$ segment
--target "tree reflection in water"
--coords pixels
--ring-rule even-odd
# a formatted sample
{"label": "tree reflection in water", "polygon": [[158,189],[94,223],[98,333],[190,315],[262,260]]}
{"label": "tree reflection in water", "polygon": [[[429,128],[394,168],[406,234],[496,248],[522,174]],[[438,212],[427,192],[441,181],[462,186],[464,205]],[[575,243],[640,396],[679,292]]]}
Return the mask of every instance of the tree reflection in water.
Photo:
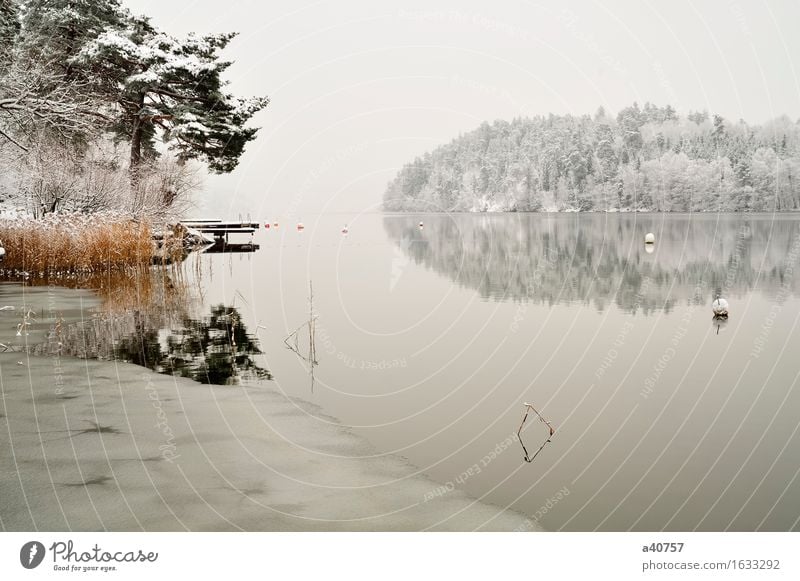
{"label": "tree reflection in water", "polygon": [[131,335],[120,340],[114,348],[114,354],[117,359],[150,368],[160,373],[178,375],[189,378],[201,383],[223,385],[234,383],[246,378],[271,379],[271,373],[254,362],[252,356],[261,353],[255,341],[248,333],[236,308],[219,305],[211,308],[210,316],[202,319],[185,318],[179,326],[168,329],[150,329],[138,335]]}
{"label": "tree reflection in water", "polygon": [[[720,287],[731,298],[741,297],[755,288],[772,297],[782,289],[794,294],[800,286],[800,270],[787,265],[786,254],[800,234],[796,218],[767,215],[637,215],[587,214],[576,215],[522,214],[480,214],[426,215],[424,229],[418,228],[419,215],[385,215],[383,224],[390,239],[397,245],[399,253],[466,288],[474,289],[484,300],[515,301],[549,305],[568,303],[592,305],[601,312],[613,305],[629,314],[669,312],[678,304],[710,305]],[[647,232],[656,232],[658,241],[649,254],[643,241]]]}
{"label": "tree reflection in water", "polygon": [[193,285],[187,282],[179,267],[149,270],[131,275],[120,275],[71,282],[75,286],[93,288],[100,297],[102,305],[80,321],[67,325],[54,324],[45,342],[28,347],[32,353],[118,360],[146,367],[160,373],[186,377],[205,384],[230,385],[245,380],[268,380],[273,378],[268,370],[258,365],[255,359],[261,352],[255,338],[250,335],[237,308],[233,306],[218,305],[210,307],[210,315],[196,315],[197,307],[201,302]]}

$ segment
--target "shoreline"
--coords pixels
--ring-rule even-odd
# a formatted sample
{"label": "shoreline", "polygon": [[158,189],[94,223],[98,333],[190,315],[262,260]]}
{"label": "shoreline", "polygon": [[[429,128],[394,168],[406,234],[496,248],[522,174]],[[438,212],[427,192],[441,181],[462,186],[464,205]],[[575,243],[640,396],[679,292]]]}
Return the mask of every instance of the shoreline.
{"label": "shoreline", "polygon": [[[10,440],[0,451],[0,523],[5,530],[216,531],[226,530],[301,531],[538,530],[538,526],[524,515],[479,501],[457,490],[438,496],[432,493],[442,485],[425,476],[399,455],[379,455],[371,444],[308,401],[285,396],[270,381],[218,387],[112,360],[86,359],[64,355],[32,355],[33,346],[53,340],[51,329],[57,320],[68,326],[91,318],[101,299],[87,290],[0,284],[0,303],[16,307],[0,313],[0,342],[14,347],[0,354],[0,429]],[[38,313],[22,336],[16,336],[17,321],[28,308]]]}
{"label": "shoreline", "polygon": [[167,376],[130,364],[63,357],[58,359],[14,353],[0,353],[3,407],[0,423],[12,439],[0,457],[1,473],[7,475],[0,486],[0,513],[5,530],[217,531],[221,530],[302,531],[535,530],[532,521],[523,515],[472,499],[458,490],[432,499],[430,492],[442,485],[424,476],[409,476],[416,470],[399,456],[375,456],[371,444],[344,427],[318,422],[310,416],[323,416],[315,405],[283,396],[268,385],[212,386],[177,377]]}

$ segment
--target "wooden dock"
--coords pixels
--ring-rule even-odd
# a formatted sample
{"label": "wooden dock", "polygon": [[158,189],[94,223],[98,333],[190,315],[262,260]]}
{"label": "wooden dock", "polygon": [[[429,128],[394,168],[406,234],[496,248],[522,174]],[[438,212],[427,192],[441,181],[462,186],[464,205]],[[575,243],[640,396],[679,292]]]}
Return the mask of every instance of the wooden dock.
{"label": "wooden dock", "polygon": [[202,252],[207,254],[224,253],[251,253],[257,251],[261,247],[257,244],[251,243],[228,243],[221,239],[217,239],[215,243],[204,248]]}
{"label": "wooden dock", "polygon": [[181,221],[181,225],[212,235],[218,239],[227,241],[229,234],[253,234],[261,225],[257,222],[229,221],[225,221],[217,219],[195,219]]}

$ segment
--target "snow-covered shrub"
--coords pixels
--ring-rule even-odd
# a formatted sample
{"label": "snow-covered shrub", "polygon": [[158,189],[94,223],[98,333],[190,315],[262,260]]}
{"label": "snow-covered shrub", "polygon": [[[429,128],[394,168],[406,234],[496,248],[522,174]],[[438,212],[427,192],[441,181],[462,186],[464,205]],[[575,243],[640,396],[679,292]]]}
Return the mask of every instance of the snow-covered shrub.
{"label": "snow-covered shrub", "polygon": [[27,152],[0,152],[0,199],[5,207],[24,208],[33,218],[61,212],[90,214],[112,210],[132,217],[154,221],[171,220],[185,211],[190,204],[192,194],[201,184],[195,164],[179,163],[169,152],[144,165],[139,169],[137,182],[132,183],[126,153],[109,141],[97,140],[81,151],[43,138]]}

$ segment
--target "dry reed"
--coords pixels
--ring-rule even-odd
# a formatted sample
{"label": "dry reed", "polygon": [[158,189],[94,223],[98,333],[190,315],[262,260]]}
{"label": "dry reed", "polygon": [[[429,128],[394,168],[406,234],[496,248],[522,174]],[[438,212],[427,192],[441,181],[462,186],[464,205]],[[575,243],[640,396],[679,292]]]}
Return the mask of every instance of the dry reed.
{"label": "dry reed", "polygon": [[126,270],[149,265],[153,255],[153,242],[149,225],[112,214],[95,214],[91,215],[70,214],[66,215],[50,215],[40,220],[26,217],[0,220],[0,239],[6,251],[6,257],[0,268],[7,273],[23,273],[53,276]]}

